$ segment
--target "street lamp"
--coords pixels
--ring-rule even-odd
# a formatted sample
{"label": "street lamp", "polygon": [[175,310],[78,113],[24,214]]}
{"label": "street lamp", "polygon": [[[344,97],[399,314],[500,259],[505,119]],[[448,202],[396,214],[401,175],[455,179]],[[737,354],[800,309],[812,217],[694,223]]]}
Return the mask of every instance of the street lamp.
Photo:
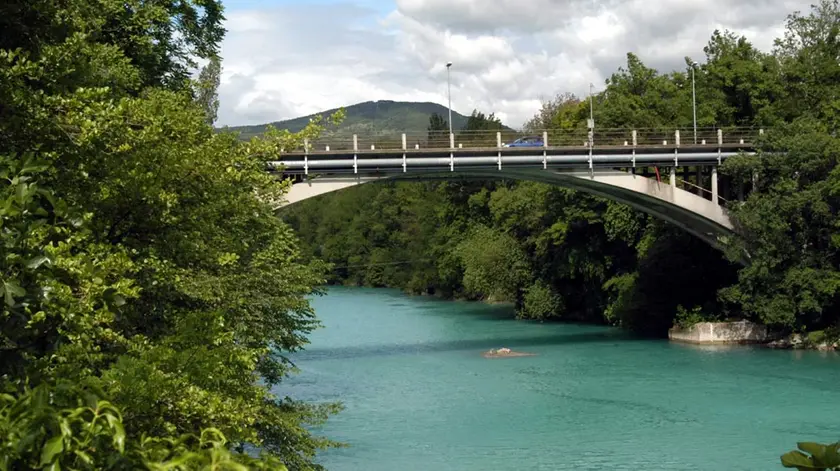
{"label": "street lamp", "polygon": [[449,127],[449,131],[450,137],[452,134],[452,120],[451,97],[451,86],[450,73],[450,69],[452,65],[452,62],[447,62],[446,66],[447,70],[448,97],[448,105]]}
{"label": "street lamp", "polygon": [[589,88],[590,110],[590,117],[588,125],[590,129],[590,148],[594,140],[594,130],[595,126],[594,121],[594,114],[593,95],[593,91],[594,85],[590,82]]}
{"label": "street lamp", "polygon": [[692,85],[692,91],[693,113],[693,124],[694,142],[695,146],[697,143],[697,128],[696,105],[696,99],[695,76],[695,69],[698,65],[697,61],[692,61],[691,65]]}

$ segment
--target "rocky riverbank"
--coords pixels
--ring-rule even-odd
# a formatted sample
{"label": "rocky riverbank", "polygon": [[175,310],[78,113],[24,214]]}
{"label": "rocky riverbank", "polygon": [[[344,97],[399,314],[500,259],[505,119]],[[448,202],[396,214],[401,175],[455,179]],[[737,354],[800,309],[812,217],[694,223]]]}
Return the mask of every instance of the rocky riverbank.
{"label": "rocky riverbank", "polygon": [[840,336],[835,332],[817,331],[804,334],[792,334],[784,336],[771,332],[766,326],[746,321],[737,321],[733,322],[700,322],[687,327],[675,326],[669,330],[669,339],[673,341],[696,344],[752,344],[774,349],[808,349],[824,351],[840,350]]}
{"label": "rocky riverbank", "polygon": [[807,349],[823,351],[833,351],[840,350],[840,338],[827,336],[822,332],[814,332],[807,334],[792,334],[785,337],[770,341],[764,344],[767,348],[778,349]]}

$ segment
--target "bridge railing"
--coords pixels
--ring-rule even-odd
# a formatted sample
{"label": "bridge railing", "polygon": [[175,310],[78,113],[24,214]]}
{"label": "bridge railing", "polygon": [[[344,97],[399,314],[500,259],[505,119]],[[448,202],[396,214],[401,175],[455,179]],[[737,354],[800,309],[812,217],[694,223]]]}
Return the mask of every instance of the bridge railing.
{"label": "bridge railing", "polygon": [[[590,133],[588,129],[559,130],[558,129],[533,131],[489,130],[455,131],[451,141],[448,131],[435,131],[417,130],[400,133],[384,133],[357,135],[343,134],[325,135],[305,143],[296,149],[285,149],[286,152],[317,151],[351,151],[356,149],[360,152],[375,150],[425,149],[474,148],[496,148],[500,139],[502,144],[508,144],[520,138],[531,136],[547,139],[547,147],[589,147]],[[675,145],[679,130],[680,145],[693,145],[695,141],[695,131],[692,127],[670,128],[640,128],[636,129],[612,128],[596,128],[590,137],[594,146],[642,146]],[[720,140],[723,144],[753,143],[764,130],[752,127],[698,127],[696,131],[696,145],[716,146]]]}

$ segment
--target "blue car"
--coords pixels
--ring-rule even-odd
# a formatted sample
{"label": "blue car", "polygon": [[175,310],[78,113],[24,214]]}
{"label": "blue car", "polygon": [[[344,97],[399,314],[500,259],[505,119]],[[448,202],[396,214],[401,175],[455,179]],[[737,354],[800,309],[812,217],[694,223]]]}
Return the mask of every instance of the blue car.
{"label": "blue car", "polygon": [[528,136],[517,139],[511,143],[502,145],[504,147],[542,147],[544,144],[542,137],[536,136]]}

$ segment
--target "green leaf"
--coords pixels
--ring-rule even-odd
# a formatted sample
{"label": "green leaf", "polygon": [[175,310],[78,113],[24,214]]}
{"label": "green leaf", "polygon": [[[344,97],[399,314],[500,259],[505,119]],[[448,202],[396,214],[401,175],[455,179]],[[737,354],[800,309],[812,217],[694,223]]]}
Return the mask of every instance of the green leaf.
{"label": "green leaf", "polygon": [[28,185],[24,183],[19,183],[16,188],[16,197],[19,204],[23,205],[25,202],[27,194]]}
{"label": "green leaf", "polygon": [[826,446],[824,445],[812,442],[800,442],[796,444],[798,448],[803,451],[810,454],[815,457],[820,457],[824,455],[826,450]]}
{"label": "green leaf", "polygon": [[781,462],[784,467],[789,468],[796,468],[801,471],[804,470],[823,470],[824,468],[815,466],[813,463],[811,458],[800,451],[796,450],[787,453],[781,456]]}
{"label": "green leaf", "polygon": [[42,449],[40,462],[40,466],[52,463],[55,457],[64,450],[63,440],[61,436],[56,436],[46,442]]}
{"label": "green leaf", "polygon": [[833,468],[840,467],[840,443],[836,443],[826,446],[825,452],[823,456],[823,464],[829,468]]}
{"label": "green leaf", "polygon": [[37,256],[29,260],[26,264],[27,268],[33,269],[37,268],[42,264],[50,262],[50,259],[46,256]]}
{"label": "green leaf", "polygon": [[113,441],[114,445],[120,453],[124,453],[125,443],[125,433],[124,428],[118,417],[108,414],[104,417],[106,417],[108,423],[112,430],[113,434]]}
{"label": "green leaf", "polygon": [[25,295],[26,291],[22,288],[19,285],[16,280],[11,280],[3,282],[3,290],[6,304],[10,307],[15,304],[14,297],[21,297]]}
{"label": "green leaf", "polygon": [[93,460],[92,459],[88,454],[81,450],[75,450],[74,453],[85,462],[88,464],[93,464]]}

